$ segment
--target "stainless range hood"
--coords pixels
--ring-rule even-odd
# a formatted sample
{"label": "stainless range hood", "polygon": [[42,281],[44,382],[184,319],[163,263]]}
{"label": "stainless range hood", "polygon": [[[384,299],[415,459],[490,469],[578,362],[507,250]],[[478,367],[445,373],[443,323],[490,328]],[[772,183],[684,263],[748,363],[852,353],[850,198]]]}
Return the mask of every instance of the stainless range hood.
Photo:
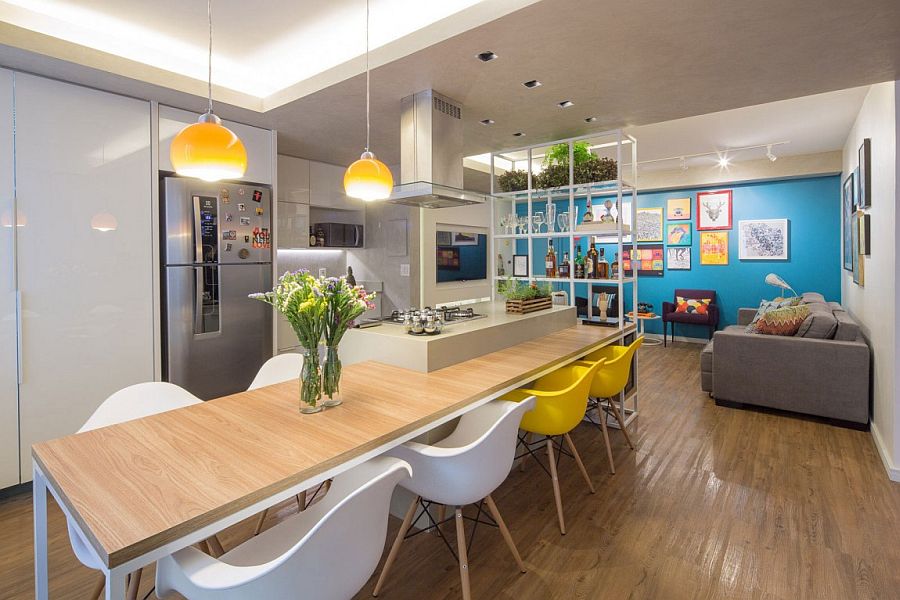
{"label": "stainless range hood", "polygon": [[459,103],[431,90],[424,90],[401,100],[401,152],[400,185],[395,186],[388,202],[424,208],[442,208],[485,203],[490,195],[463,189],[463,126],[461,116],[462,109]]}

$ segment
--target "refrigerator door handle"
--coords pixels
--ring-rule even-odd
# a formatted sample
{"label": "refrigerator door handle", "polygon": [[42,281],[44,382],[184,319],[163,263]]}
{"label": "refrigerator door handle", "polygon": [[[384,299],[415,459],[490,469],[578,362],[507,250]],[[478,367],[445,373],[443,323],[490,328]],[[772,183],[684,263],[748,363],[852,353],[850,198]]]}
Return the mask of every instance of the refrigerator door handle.
{"label": "refrigerator door handle", "polygon": [[194,267],[195,274],[194,297],[194,333],[195,335],[204,333],[203,326],[203,313],[204,277],[204,267]]}
{"label": "refrigerator door handle", "polygon": [[203,244],[201,228],[200,209],[200,197],[196,195],[192,197],[193,203],[193,230],[195,254],[194,263],[200,263],[204,262],[203,257]]}

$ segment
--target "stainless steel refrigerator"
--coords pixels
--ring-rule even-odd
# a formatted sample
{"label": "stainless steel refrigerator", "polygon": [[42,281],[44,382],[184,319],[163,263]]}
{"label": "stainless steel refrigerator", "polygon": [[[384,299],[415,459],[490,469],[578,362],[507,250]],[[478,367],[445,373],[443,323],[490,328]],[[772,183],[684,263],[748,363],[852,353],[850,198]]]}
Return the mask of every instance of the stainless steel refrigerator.
{"label": "stainless steel refrigerator", "polygon": [[262,302],[248,298],[251,293],[272,290],[271,190],[266,186],[212,183],[186,178],[168,177],[161,180],[162,321],[163,379],[181,386],[204,400],[246,390],[260,367],[272,354],[272,308]]}

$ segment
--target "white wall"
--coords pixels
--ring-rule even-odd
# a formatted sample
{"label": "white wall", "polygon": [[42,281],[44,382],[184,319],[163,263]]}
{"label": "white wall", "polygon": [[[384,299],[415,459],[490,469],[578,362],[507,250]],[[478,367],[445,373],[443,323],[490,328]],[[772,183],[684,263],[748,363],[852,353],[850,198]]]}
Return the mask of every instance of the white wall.
{"label": "white wall", "polygon": [[854,284],[850,272],[843,270],[842,301],[846,308],[860,322],[873,350],[873,396],[872,434],[892,479],[900,480],[900,385],[900,375],[896,366],[898,353],[897,316],[897,283],[898,224],[896,219],[897,191],[897,82],[888,82],[872,86],[844,146],[843,179],[858,165],[858,149],[865,138],[871,138],[872,182],[872,207],[866,211],[871,215],[871,256],[864,258],[864,288]]}

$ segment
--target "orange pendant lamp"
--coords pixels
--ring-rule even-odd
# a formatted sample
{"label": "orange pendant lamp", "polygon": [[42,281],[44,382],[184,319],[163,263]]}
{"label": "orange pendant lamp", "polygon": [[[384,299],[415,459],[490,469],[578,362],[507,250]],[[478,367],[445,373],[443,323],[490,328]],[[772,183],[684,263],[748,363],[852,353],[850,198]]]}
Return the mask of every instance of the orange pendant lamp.
{"label": "orange pendant lamp", "polygon": [[243,176],[247,167],[247,154],[244,145],[236,134],[221,124],[221,119],[213,113],[211,84],[212,40],[212,0],[208,0],[209,49],[208,58],[208,111],[199,117],[198,123],[187,126],[180,131],[173,140],[170,149],[170,159],[175,171],[179,175],[199,178],[206,181],[217,181],[223,179],[234,179]]}
{"label": "orange pendant lamp", "polygon": [[369,0],[366,0],[366,144],[365,149],[360,158],[349,166],[344,177],[344,184],[345,192],[348,196],[366,201],[374,201],[387,199],[391,194],[393,186],[393,177],[391,171],[383,162],[379,161],[369,149],[370,137],[370,84],[369,61]]}

